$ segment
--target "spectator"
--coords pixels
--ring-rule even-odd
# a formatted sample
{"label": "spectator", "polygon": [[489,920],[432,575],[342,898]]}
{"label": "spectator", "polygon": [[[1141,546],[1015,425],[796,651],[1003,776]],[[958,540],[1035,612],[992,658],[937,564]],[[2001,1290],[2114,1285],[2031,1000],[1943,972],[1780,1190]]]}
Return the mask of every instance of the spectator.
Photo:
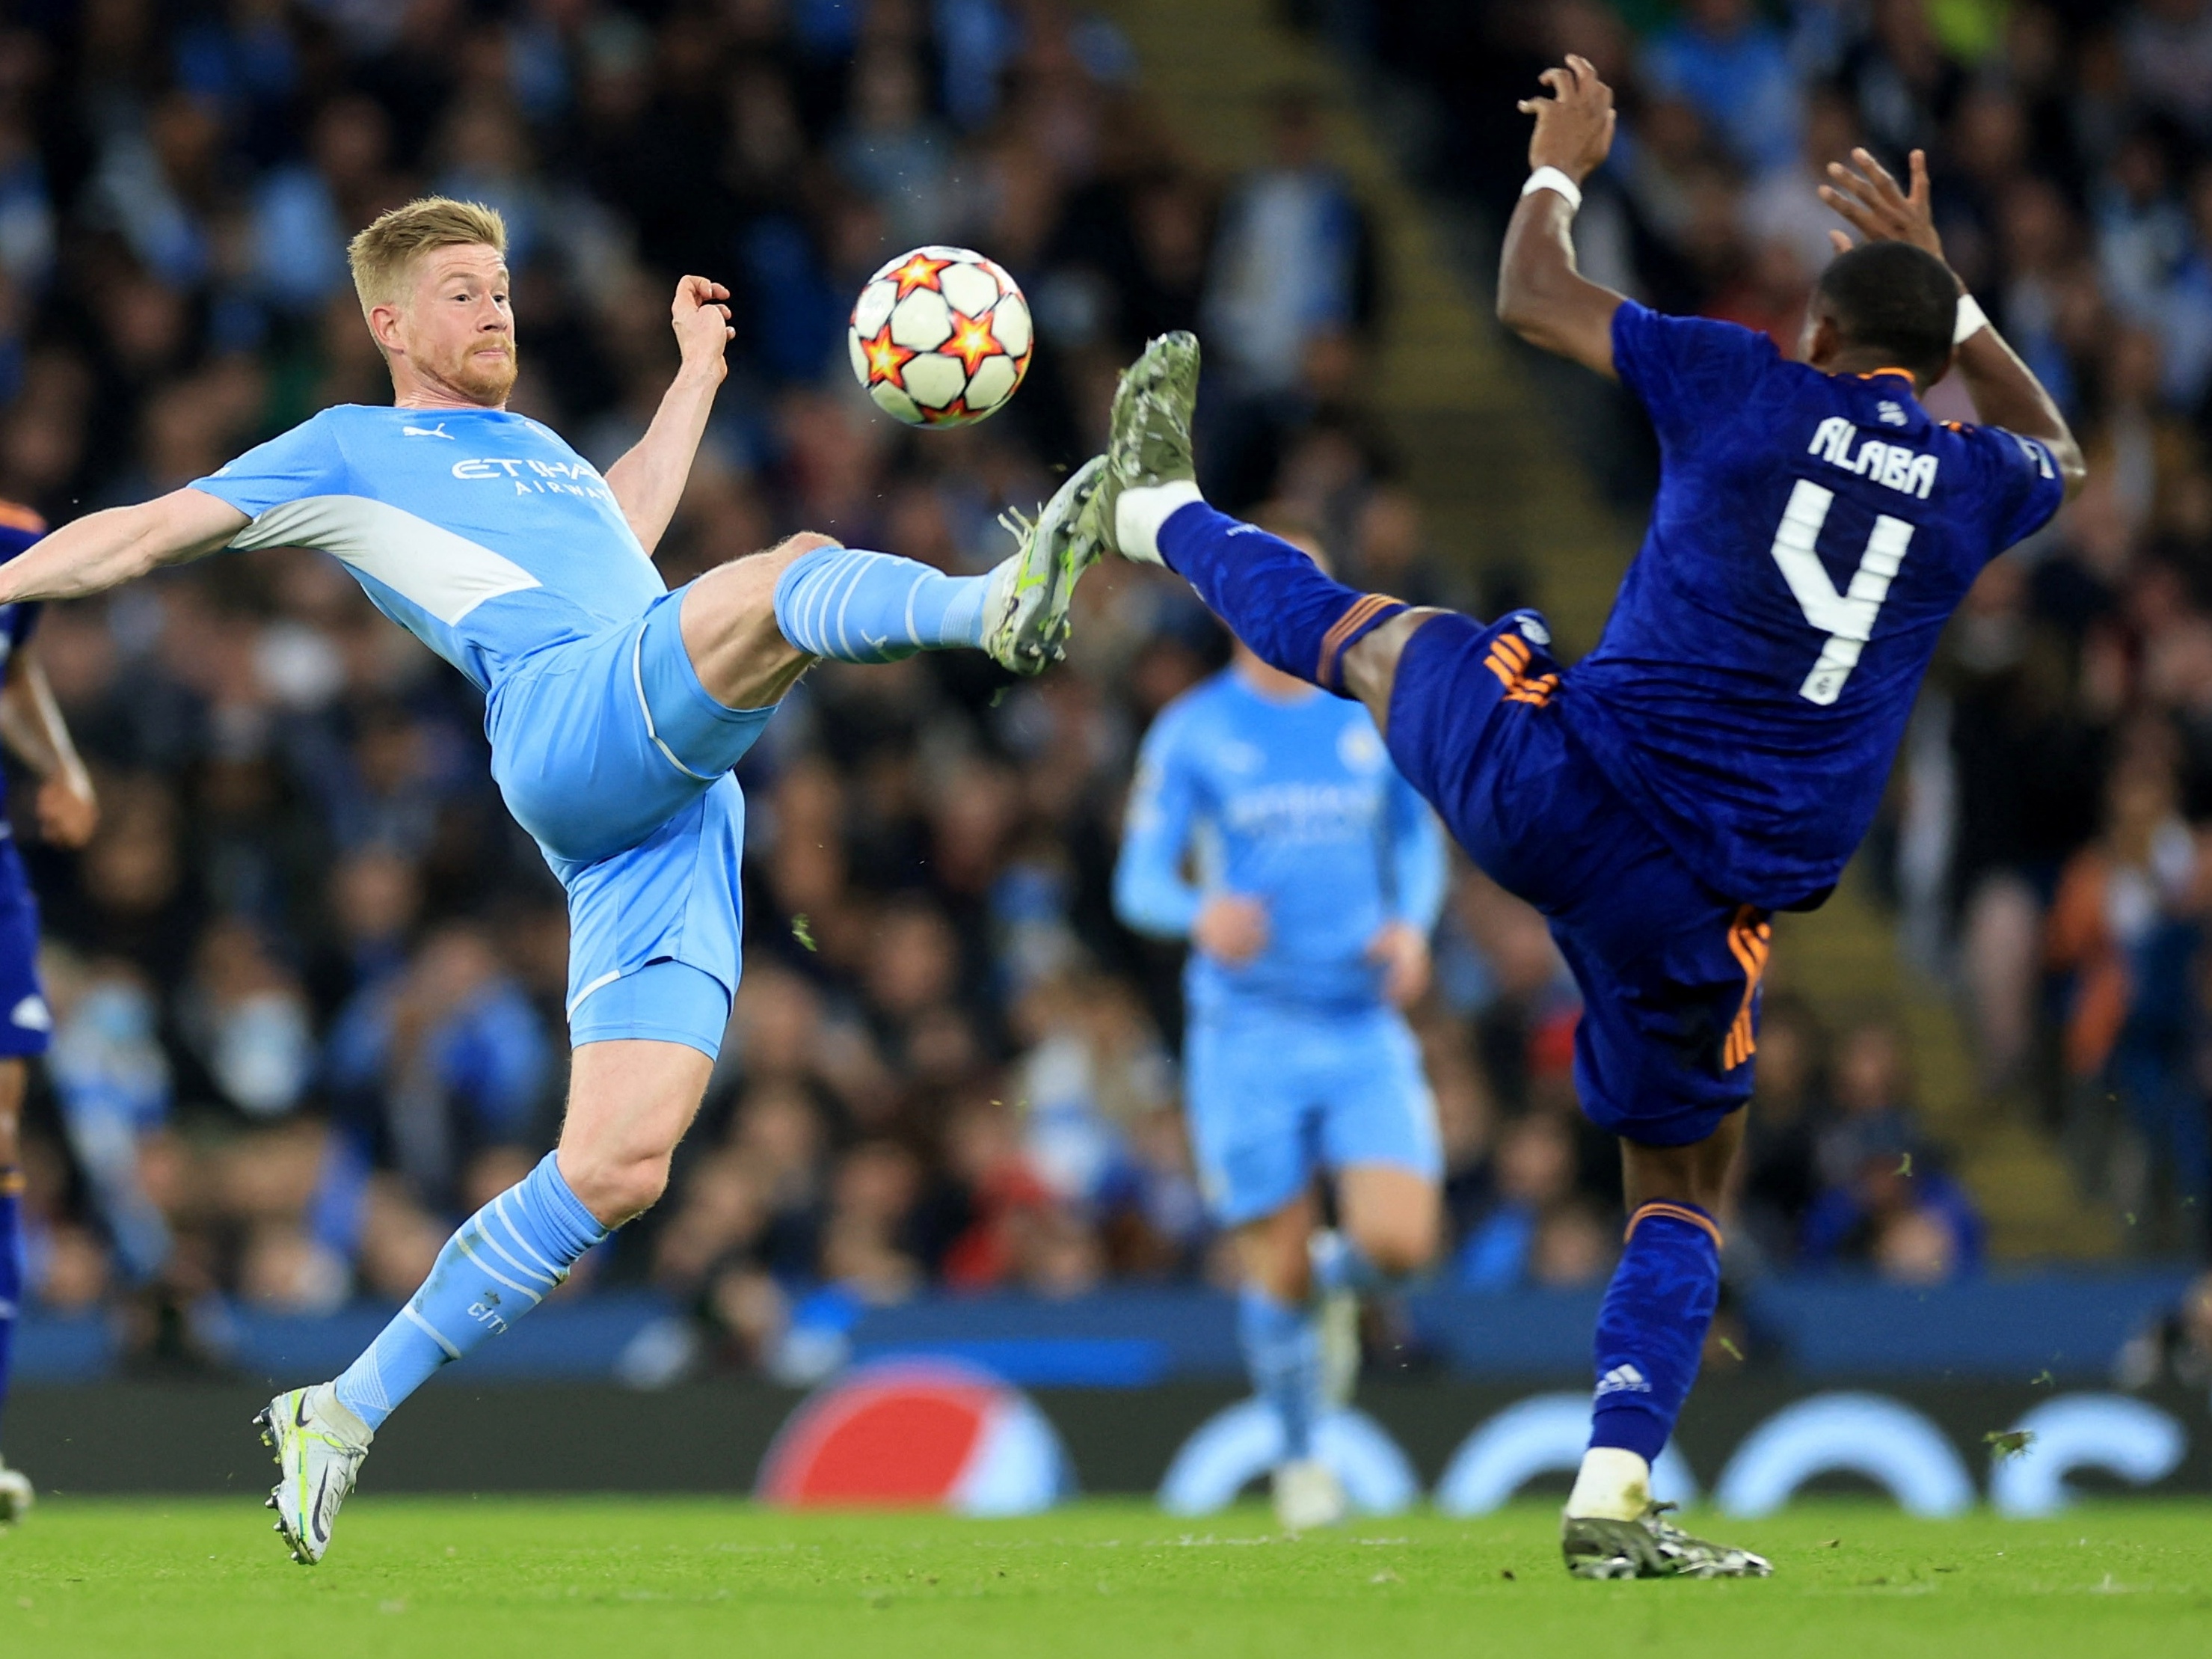
{"label": "spectator", "polygon": [[1835,1073],[1837,1121],[1819,1138],[1817,1159],[1823,1188],[1804,1219],[1799,1255],[1808,1267],[1853,1262],[1871,1266],[1881,1276],[1905,1284],[1938,1284],[1978,1269],[1982,1247],[1982,1224],[1966,1191],[1937,1166],[1932,1151],[1920,1136],[1909,1104],[1900,1035],[1887,1024],[1868,1024],[1846,1033],[1838,1045]]}
{"label": "spectator", "polygon": [[1797,154],[1803,118],[1799,86],[1779,32],[1761,19],[1750,0],[1689,0],[1679,21],[1656,35],[1647,48],[1644,67],[1655,92],[1683,100],[1725,137],[1739,163],[1750,169],[1786,166]]}
{"label": "spectator", "polygon": [[1225,203],[1204,316],[1224,380],[1240,399],[1281,394],[1295,390],[1309,343],[1322,333],[1358,330],[1372,321],[1376,302],[1372,231],[1344,182],[1322,160],[1323,134],[1320,108],[1310,95],[1288,93],[1279,99],[1272,115],[1270,163],[1242,181]]}
{"label": "spectator", "polygon": [[2212,1386],[2212,1273],[2198,1277],[2188,1288],[2178,1305],[2129,1340],[2113,1360],[2112,1379],[2116,1386],[2134,1392],[2168,1384],[2198,1392]]}

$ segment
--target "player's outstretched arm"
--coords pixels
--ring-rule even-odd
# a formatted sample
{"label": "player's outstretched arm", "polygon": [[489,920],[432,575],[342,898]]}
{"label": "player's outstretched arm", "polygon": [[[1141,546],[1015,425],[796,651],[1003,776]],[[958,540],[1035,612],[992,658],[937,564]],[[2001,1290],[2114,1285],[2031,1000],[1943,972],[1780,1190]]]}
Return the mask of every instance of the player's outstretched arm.
{"label": "player's outstretched arm", "polygon": [[672,304],[672,325],[682,353],[678,370],[643,438],[607,471],[605,479],[638,541],[648,555],[655,550],[678,505],[717,392],[727,372],[724,349],[732,336],[726,287],[702,276],[687,276],[681,280]]}
{"label": "player's outstretched arm", "polygon": [[1533,177],[1510,222],[1504,245],[1497,295],[1497,314],[1501,321],[1530,343],[1613,377],[1612,324],[1623,296],[1583,277],[1577,268],[1571,229],[1582,183],[1603,163],[1610,149],[1616,121],[1612,93],[1587,59],[1570,54],[1565,66],[1547,70],[1540,78],[1553,95],[1522,100],[1518,108],[1536,118],[1528,152]]}
{"label": "player's outstretched arm", "polygon": [[[1953,361],[1964,378],[1981,422],[2039,441],[2052,452],[2069,500],[2086,480],[2086,461],[2063,415],[2034,374],[1994,328],[1985,323],[1958,346]],[[1832,183],[1819,188],[1820,198],[1869,240],[1907,241],[1942,259],[1944,252],[1932,218],[1930,185],[1924,151],[1915,149],[1909,157],[1909,186],[1902,186],[1870,152],[1862,148],[1852,151],[1852,167],[1833,162],[1827,168]],[[1830,233],[1839,253],[1852,246],[1848,234],[1838,229]]]}
{"label": "player's outstretched arm", "polygon": [[0,568],[0,603],[79,598],[102,592],[142,575],[163,564],[186,561],[221,549],[250,523],[247,515],[222,500],[187,487],[144,503],[94,513],[58,529]]}

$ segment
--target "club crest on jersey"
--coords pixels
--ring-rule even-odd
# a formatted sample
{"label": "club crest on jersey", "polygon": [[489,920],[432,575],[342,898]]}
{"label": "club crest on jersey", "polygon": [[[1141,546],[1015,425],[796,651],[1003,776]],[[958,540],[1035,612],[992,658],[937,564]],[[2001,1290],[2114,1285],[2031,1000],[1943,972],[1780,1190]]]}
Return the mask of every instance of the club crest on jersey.
{"label": "club crest on jersey", "polygon": [[1852,454],[1850,447],[1857,429],[1850,419],[1832,416],[1820,422],[1808,451],[1830,463],[1896,490],[1927,500],[1936,480],[1939,461],[1935,455],[1917,453],[1908,447],[1869,438]]}
{"label": "club crest on jersey", "polygon": [[1381,769],[1385,759],[1385,753],[1381,741],[1372,726],[1364,723],[1352,723],[1346,726],[1339,736],[1337,748],[1339,758],[1347,769],[1356,773],[1368,773]]}

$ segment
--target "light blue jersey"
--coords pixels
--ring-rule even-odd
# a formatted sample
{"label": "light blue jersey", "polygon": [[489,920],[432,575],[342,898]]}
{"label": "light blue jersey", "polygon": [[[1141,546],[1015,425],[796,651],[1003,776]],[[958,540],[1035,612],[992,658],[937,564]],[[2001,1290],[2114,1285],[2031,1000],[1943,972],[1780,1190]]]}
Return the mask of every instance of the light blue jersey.
{"label": "light blue jersey", "polygon": [[1116,909],[1127,926],[1154,935],[1185,938],[1207,897],[1223,892],[1259,899],[1269,915],[1268,946],[1249,965],[1234,969],[1194,951],[1187,971],[1186,1108],[1202,1189],[1216,1219],[1234,1227],[1276,1212],[1305,1189],[1316,1170],[1385,1164],[1437,1179],[1442,1164],[1433,1106],[1413,1035],[1383,996],[1382,969],[1366,955],[1376,933],[1394,919],[1428,931],[1442,908],[1446,869],[1443,841],[1431,812],[1392,767],[1371,720],[1362,707],[1310,690],[1285,702],[1261,696],[1233,669],[1202,684],[1162,711],[1144,743],[1115,881]]}
{"label": "light blue jersey", "polygon": [[313,547],[340,559],[378,607],[485,690],[494,775],[514,816],[535,837],[569,896],[571,933],[568,1009],[576,1042],[632,1036],[678,1042],[714,1054],[739,974],[743,796],[730,773],[770,713],[725,708],[704,690],[680,636],[681,592],[670,594],[601,475],[545,426],[507,411],[343,405],[328,410],[191,485],[250,516],[232,548]]}
{"label": "light blue jersey", "polygon": [[224,500],[254,520],[230,545],[238,549],[306,545],[327,551],[346,564],[377,607],[488,692],[526,656],[640,617],[666,588],[599,473],[549,428],[522,415],[492,410],[423,410],[385,406],[338,405],[255,448],[191,487]]}
{"label": "light blue jersey", "polygon": [[1194,952],[1185,988],[1194,1014],[1248,1000],[1289,1010],[1358,1011],[1382,1006],[1382,971],[1364,953],[1387,921],[1403,920],[1426,932],[1442,909],[1446,871],[1443,840],[1430,810],[1397,774],[1370,716],[1361,706],[1310,690],[1287,702],[1260,696],[1234,669],[1218,675],[1169,705],[1156,720],[1142,746],[1115,882],[1115,908],[1127,926],[1160,937],[1185,937],[1206,897],[1221,891],[1260,899],[1269,913],[1269,945],[1251,964],[1233,969]]}

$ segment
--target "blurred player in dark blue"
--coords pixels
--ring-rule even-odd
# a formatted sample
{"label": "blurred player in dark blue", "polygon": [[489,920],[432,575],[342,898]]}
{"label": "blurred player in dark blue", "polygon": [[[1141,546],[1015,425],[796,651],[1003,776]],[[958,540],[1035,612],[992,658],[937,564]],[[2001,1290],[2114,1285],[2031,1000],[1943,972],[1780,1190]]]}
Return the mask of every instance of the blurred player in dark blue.
{"label": "blurred player in dark blue", "polygon": [[[1662,316],[1581,277],[1569,234],[1583,180],[1606,160],[1614,128],[1611,94],[1586,61],[1574,58],[1542,77],[1553,95],[1533,100],[1532,175],[1506,235],[1497,302],[1501,319],[1531,342],[1620,381],[1644,404],[1661,439],[1662,474],[1649,531],[1596,651],[1570,670],[1553,660],[1542,618],[1523,611],[1490,624],[1339,586],[1291,546],[1206,507],[1192,480],[1188,416],[1196,396],[1197,343],[1186,335],[1155,341],[1117,394],[1108,475],[1088,509],[1118,551],[1174,568],[1263,660],[1368,705],[1400,769],[1488,873],[1541,909],[1585,996],[1575,1063],[1583,1109],[1621,1138],[1629,1226],[1597,1328],[1592,1438],[1562,1522],[1566,1565],[1582,1577],[1764,1575],[1763,1559],[1689,1536],[1651,1502],[1648,1478],[1692,1383],[1718,1292],[1721,1232],[1713,1215],[1742,1138],[1772,912],[1822,903],[1869,825],[1940,633],[1989,560],[2047,521],[2083,477],[2081,453],[2057,407],[1943,264],[1919,152],[1905,189],[1863,149],[1832,167],[1821,197],[1866,239],[1855,248],[1844,232],[1812,300],[1797,362],[1733,324]],[[1986,426],[1933,421],[1918,397],[1956,366]]]}
{"label": "blurred player in dark blue", "polygon": [[[4,1407],[10,1371],[13,1330],[24,1295],[24,1254],[21,1211],[24,1181],[20,1158],[20,1118],[29,1058],[46,1052],[52,1023],[37,978],[38,912],[4,814],[4,795],[0,795],[0,1407]],[[36,810],[40,832],[47,840],[67,848],[83,846],[98,821],[94,793],[29,643],[40,609],[33,604],[0,604],[0,740],[41,780]],[[28,509],[0,501],[0,563],[15,557],[45,532],[44,522]],[[0,1457],[0,1528],[19,1520],[33,1501],[30,1482]]]}

